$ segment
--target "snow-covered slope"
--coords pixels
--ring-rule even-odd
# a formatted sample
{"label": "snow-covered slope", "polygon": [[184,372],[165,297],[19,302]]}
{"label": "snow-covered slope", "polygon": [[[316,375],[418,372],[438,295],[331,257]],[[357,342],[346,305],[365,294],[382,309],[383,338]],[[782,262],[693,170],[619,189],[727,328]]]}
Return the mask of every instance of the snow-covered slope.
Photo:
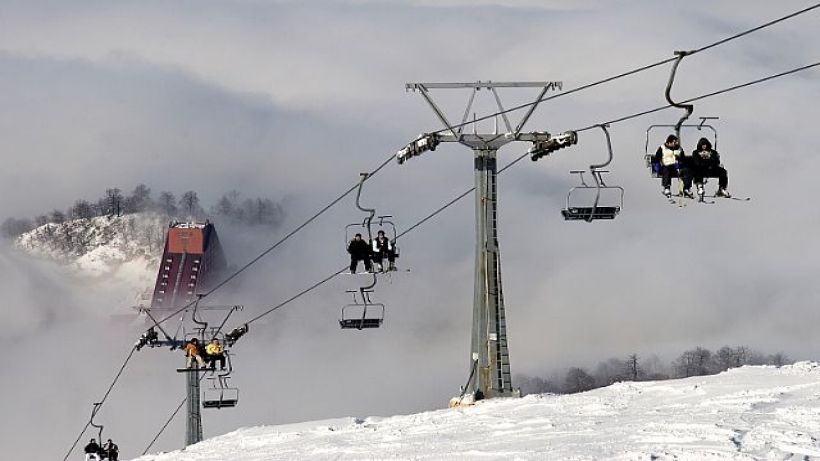
{"label": "snow-covered slope", "polygon": [[820,364],[802,361],[794,365],[781,367],[744,367],[713,376],[654,382],[620,383],[585,393],[572,395],[533,395],[522,398],[484,401],[475,406],[384,418],[351,418],[278,426],[247,428],[207,440],[181,451],[137,458],[141,461],[189,461],[329,459],[599,459],[638,460],[773,459],[819,459],[820,452]]}
{"label": "snow-covered slope", "polygon": [[66,276],[94,281],[95,287],[107,286],[123,295],[119,301],[125,306],[141,302],[152,286],[163,247],[168,217],[153,213],[140,213],[116,217],[99,217],[73,220],[58,224],[54,223],[46,224],[21,235],[15,242],[16,247],[33,256],[58,263],[64,267]]}
{"label": "snow-covered slope", "polygon": [[151,213],[141,213],[115,217],[99,217],[67,221],[60,224],[48,223],[22,235],[15,242],[16,246],[34,255],[51,259],[75,266],[80,271],[89,274],[100,274],[105,273],[124,263],[140,259],[146,262],[157,262],[161,254],[167,218]]}

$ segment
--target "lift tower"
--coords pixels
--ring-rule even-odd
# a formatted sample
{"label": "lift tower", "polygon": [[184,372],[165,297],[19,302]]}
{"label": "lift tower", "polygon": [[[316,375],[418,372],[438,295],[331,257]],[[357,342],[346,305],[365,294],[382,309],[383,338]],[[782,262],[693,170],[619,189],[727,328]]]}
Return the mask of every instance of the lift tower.
{"label": "lift tower", "polygon": [[[551,135],[546,132],[521,132],[523,127],[547,92],[551,90],[561,91],[563,82],[477,82],[473,83],[406,83],[406,90],[420,93],[432,109],[445,128],[441,133],[423,134],[397,153],[397,161],[401,163],[428,150],[433,150],[441,142],[457,142],[470,148],[474,151],[476,226],[475,282],[474,295],[470,368],[470,379],[464,391],[474,396],[487,398],[518,395],[518,391],[512,387],[502,286],[497,220],[497,170],[496,155],[499,148],[513,141],[531,141],[536,147],[551,141]],[[477,134],[474,122],[472,134],[464,132],[476,94],[484,88],[493,94],[506,130],[499,134],[497,116],[494,134]],[[432,100],[430,93],[431,89],[472,89],[461,123],[458,127],[450,123],[442,111]],[[497,88],[541,88],[540,93],[516,126],[512,126],[500,99]]]}

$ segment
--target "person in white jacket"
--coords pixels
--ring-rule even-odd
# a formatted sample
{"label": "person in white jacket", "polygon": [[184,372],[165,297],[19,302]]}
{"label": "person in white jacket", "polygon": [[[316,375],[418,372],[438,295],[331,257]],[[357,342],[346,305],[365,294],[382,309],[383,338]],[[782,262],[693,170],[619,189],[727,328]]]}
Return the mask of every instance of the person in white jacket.
{"label": "person in white jacket", "polygon": [[373,239],[371,243],[372,247],[373,262],[375,262],[379,271],[384,271],[383,260],[387,257],[389,264],[388,271],[396,271],[395,262],[395,251],[392,243],[385,235],[385,231],[379,230],[375,239]]}
{"label": "person in white jacket", "polygon": [[684,192],[691,196],[690,190],[692,178],[686,169],[679,168],[679,161],[683,161],[683,150],[676,135],[672,134],[667,137],[665,143],[659,147],[656,152],[654,161],[660,165],[660,172],[662,179],[663,194],[668,197],[671,197],[671,178],[674,176],[681,176],[685,183]]}

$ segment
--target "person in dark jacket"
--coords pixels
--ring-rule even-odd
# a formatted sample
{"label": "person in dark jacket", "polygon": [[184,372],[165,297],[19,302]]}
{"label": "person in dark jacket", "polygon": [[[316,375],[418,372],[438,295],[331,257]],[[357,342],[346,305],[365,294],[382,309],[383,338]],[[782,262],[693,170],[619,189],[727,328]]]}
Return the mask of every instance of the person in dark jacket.
{"label": "person in dark jacket", "polygon": [[701,138],[698,142],[697,146],[692,155],[693,161],[694,179],[697,186],[698,194],[702,198],[704,194],[703,182],[705,177],[718,177],[719,187],[715,195],[719,197],[732,197],[726,190],[728,183],[728,174],[725,168],[721,167],[719,153],[713,149],[709,140],[705,138]]}
{"label": "person in dark jacket", "polygon": [[350,272],[355,274],[358,265],[358,261],[363,261],[365,268],[368,272],[372,272],[371,257],[371,250],[368,242],[364,241],[361,234],[357,233],[349,244],[347,250],[351,257]]}
{"label": "person in dark jacket", "polygon": [[106,443],[102,445],[102,450],[103,456],[107,458],[110,461],[118,461],[118,454],[119,450],[117,445],[109,438]]}
{"label": "person in dark jacket", "polygon": [[689,159],[684,159],[683,151],[679,143],[678,137],[671,133],[667,138],[665,143],[658,148],[653,161],[660,166],[660,173],[662,180],[663,194],[668,197],[671,197],[671,178],[676,175],[682,178],[684,182],[684,194],[692,198],[691,190],[692,178]]}
{"label": "person in dark jacket", "polygon": [[92,438],[89,444],[86,445],[84,449],[85,457],[85,461],[92,461],[90,460],[99,461],[101,458],[101,453],[102,451],[100,445],[96,441],[96,440]]}
{"label": "person in dark jacket", "polygon": [[373,262],[376,263],[376,267],[381,271],[384,271],[383,260],[388,259],[389,264],[388,271],[396,271],[395,262],[395,254],[392,242],[385,236],[385,231],[379,230],[376,237],[372,242]]}

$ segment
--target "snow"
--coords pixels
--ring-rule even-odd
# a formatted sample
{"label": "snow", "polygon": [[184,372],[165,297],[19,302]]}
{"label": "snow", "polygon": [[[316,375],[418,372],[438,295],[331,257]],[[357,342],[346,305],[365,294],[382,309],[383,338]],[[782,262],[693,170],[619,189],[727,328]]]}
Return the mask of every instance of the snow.
{"label": "snow", "polygon": [[[139,461],[187,461],[327,459],[531,459],[698,460],[811,459],[820,458],[820,367],[816,362],[801,362],[784,367],[748,366],[711,376],[652,382],[625,382],[575,395],[532,395],[517,399],[499,399],[480,401],[477,405],[392,417],[347,418],[277,426],[244,428],[191,446],[182,451],[144,456]],[[240,402],[239,408],[253,402]]]}

